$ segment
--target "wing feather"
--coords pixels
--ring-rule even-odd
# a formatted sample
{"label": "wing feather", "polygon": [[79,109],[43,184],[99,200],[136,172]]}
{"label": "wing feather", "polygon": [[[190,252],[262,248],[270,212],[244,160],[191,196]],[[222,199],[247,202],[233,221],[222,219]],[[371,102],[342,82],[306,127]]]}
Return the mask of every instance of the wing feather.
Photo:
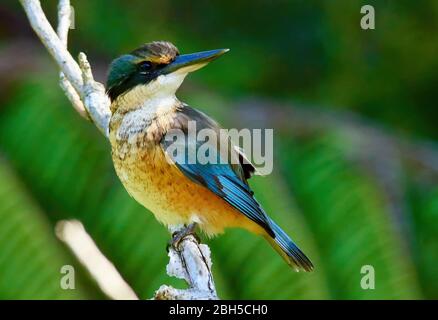
{"label": "wing feather", "polygon": [[[204,164],[196,163],[189,163],[187,156],[190,146],[194,146],[197,150],[201,144],[211,142],[197,141],[191,141],[192,137],[186,133],[185,141],[178,143],[184,143],[182,147],[186,152],[182,155],[176,155],[168,153],[167,149],[171,144],[176,142],[162,138],[161,144],[164,151],[173,161],[183,174],[193,181],[207,188],[249,218],[261,226],[272,236],[275,236],[270,225],[270,220],[260,205],[253,196],[253,193],[246,180],[255,171],[247,167],[246,172],[242,161],[236,164],[232,163],[222,163],[220,157],[224,156],[219,143],[210,146],[217,154],[217,162]],[[196,121],[196,131],[206,128],[212,129],[218,132],[220,128],[214,121],[204,114],[187,106],[183,106],[178,112],[176,116],[176,125],[175,129],[187,130],[189,121]],[[226,148],[230,154],[226,155],[228,160],[239,155],[234,147]]]}

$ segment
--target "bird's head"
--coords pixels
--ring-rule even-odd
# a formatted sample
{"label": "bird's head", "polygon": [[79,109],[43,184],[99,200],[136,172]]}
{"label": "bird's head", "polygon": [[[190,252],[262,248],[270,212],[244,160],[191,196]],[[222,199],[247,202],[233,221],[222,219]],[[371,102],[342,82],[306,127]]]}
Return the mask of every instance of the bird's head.
{"label": "bird's head", "polygon": [[174,95],[177,90],[188,73],[200,69],[209,62],[215,59],[228,51],[228,49],[223,49],[213,50],[189,54],[180,55],[178,49],[170,42],[159,41],[148,43],[142,46],[128,54],[123,55],[113,61],[109,68],[106,86],[109,97],[113,101],[140,86],[142,94],[147,98],[159,95]]}

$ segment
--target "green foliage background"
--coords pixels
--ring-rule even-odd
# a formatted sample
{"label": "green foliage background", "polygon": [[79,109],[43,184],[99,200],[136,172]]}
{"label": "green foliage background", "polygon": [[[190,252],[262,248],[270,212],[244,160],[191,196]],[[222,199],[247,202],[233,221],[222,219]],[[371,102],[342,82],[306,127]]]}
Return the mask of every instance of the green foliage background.
{"label": "green foliage background", "polygon": [[[316,265],[315,273],[293,273],[263,240],[240,230],[229,230],[225,235],[207,241],[212,250],[215,278],[221,298],[262,299],[404,299],[438,298],[438,161],[438,114],[435,101],[435,91],[438,80],[437,37],[438,6],[436,1],[424,1],[419,5],[409,1],[366,1],[376,7],[377,30],[364,31],[359,28],[361,1],[222,1],[217,3],[176,1],[93,1],[74,1],[76,29],[71,31],[70,46],[73,53],[87,51],[98,79],[104,80],[106,67],[111,59],[145,42],[161,39],[173,41],[183,53],[226,46],[232,49],[228,55],[188,78],[180,93],[183,100],[219,119],[224,126],[274,128],[275,156],[274,172],[269,177],[254,177],[250,184],[266,210],[295,239]],[[165,283],[181,286],[180,282],[165,275],[167,232],[148,212],[128,196],[115,175],[111,162],[109,145],[93,126],[82,119],[73,111],[57,84],[57,70],[29,28],[20,6],[11,0],[0,6],[0,297],[4,299],[99,299],[104,297],[91,278],[54,234],[54,224],[61,219],[78,218],[99,246],[140,298],[150,298],[158,287]],[[62,290],[59,286],[61,265],[72,264],[78,269],[76,291]],[[362,265],[373,265],[376,272],[376,290],[361,290]],[[56,1],[44,1],[44,6],[53,22],[56,11]]]}

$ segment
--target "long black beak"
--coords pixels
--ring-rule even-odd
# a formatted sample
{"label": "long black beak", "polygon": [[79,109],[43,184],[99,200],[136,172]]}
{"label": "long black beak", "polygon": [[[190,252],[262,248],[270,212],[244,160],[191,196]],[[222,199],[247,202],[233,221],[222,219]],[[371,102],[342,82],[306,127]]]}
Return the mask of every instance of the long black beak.
{"label": "long black beak", "polygon": [[194,71],[204,66],[209,62],[219,57],[229,51],[229,49],[217,49],[213,50],[200,52],[190,54],[180,55],[175,58],[175,60],[161,70],[160,74],[168,74],[184,68],[188,72]]}

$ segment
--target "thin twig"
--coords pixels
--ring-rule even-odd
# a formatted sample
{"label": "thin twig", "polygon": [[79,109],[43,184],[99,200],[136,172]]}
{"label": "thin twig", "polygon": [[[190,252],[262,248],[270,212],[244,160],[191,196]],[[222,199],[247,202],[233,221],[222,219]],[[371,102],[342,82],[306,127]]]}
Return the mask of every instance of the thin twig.
{"label": "thin twig", "polygon": [[[88,115],[99,130],[107,137],[110,115],[110,101],[105,92],[104,86],[93,79],[86,56],[82,54],[82,61],[81,65],[85,67],[85,70],[81,70],[80,65],[76,62],[68,51],[66,46],[68,31],[67,25],[70,26],[70,16],[66,13],[71,10],[66,8],[69,1],[64,1],[60,2],[59,7],[63,11],[59,13],[60,21],[60,25],[58,29],[60,36],[57,35],[47,19],[41,7],[40,1],[36,0],[20,0],[33,29],[56,62],[70,84],[66,84],[63,80],[63,88],[74,107],[80,113],[84,116],[84,111]],[[78,103],[78,96],[79,96],[85,109]],[[84,76],[87,80],[87,84],[83,82]],[[78,94],[75,96],[74,90]]]}
{"label": "thin twig", "polygon": [[40,1],[34,0],[20,0],[21,3],[28,17],[30,23],[35,32],[50,54],[57,63],[77,92],[81,92],[83,83],[82,82],[82,73],[79,66],[67,50],[53,29],[46,17],[41,7]]}
{"label": "thin twig", "polygon": [[[66,49],[67,49],[68,45],[68,35],[69,29],[71,25],[71,9],[70,0],[60,0],[58,4],[58,24],[57,33],[59,38]],[[60,86],[69,100],[76,111],[83,117],[87,119],[89,118],[87,113],[85,107],[82,102],[79,94],[70,83],[65,76],[63,72],[60,72]]]}

